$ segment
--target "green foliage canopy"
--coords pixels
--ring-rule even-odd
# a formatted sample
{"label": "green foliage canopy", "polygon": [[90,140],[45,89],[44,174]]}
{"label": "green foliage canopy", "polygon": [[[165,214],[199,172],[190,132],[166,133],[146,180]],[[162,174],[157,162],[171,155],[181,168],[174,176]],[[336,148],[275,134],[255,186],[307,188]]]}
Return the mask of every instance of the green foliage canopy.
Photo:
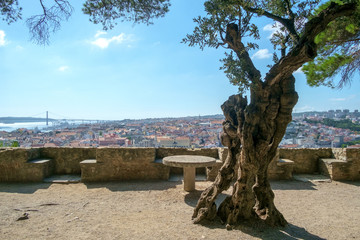
{"label": "green foliage canopy", "polygon": [[0,147],[20,147],[20,145],[18,141],[7,142],[5,141],[0,141]]}
{"label": "green foliage canopy", "polygon": [[162,17],[169,11],[169,7],[170,5],[169,0],[124,0],[120,1],[118,0],[87,0],[84,4],[82,9],[85,14],[89,15],[90,21],[96,24],[101,23],[104,30],[112,29],[116,23],[116,20],[125,21],[130,21],[135,23],[139,23],[152,24],[152,19]]}
{"label": "green foliage canopy", "polygon": [[[314,60],[304,65],[303,70],[306,75],[308,84],[311,86],[327,86],[333,88],[337,87],[341,88],[345,85],[350,82],[355,73],[359,73],[360,59],[360,13],[359,0],[357,0],[357,7],[354,15],[345,17],[341,17],[330,23],[325,30],[316,37],[315,42],[318,47],[318,55]],[[331,2],[327,2],[318,8],[314,13],[316,14],[328,6]],[[341,78],[337,83],[333,80],[340,74]],[[341,5],[349,1],[335,1]]]}

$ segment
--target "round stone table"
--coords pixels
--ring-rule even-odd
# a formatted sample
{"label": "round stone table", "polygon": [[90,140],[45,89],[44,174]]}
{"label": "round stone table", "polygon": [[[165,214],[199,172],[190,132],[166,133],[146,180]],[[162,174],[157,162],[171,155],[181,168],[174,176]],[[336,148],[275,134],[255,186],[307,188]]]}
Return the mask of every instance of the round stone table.
{"label": "round stone table", "polygon": [[195,175],[196,171],[195,171],[197,167],[207,167],[215,165],[216,161],[216,159],[211,157],[202,156],[190,155],[177,155],[175,156],[170,156],[163,158],[163,164],[168,166],[175,167],[181,167],[183,168],[184,176],[184,190],[189,192],[195,190]]}

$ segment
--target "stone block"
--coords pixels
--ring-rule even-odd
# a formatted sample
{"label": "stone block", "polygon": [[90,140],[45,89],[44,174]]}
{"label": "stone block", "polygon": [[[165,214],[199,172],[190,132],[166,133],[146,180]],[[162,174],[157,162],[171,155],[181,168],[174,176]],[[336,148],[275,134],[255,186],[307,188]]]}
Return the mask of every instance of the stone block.
{"label": "stone block", "polygon": [[350,172],[350,179],[348,180],[360,180],[360,148],[347,148],[346,153],[347,163],[348,161],[351,165]]}
{"label": "stone block", "polygon": [[155,160],[155,148],[98,148],[96,152],[96,160],[101,163],[106,163],[104,164],[111,163],[116,165],[119,164],[144,164],[153,163]]}
{"label": "stone block", "polygon": [[38,167],[29,165],[27,164],[29,157],[34,157],[39,156],[38,149],[20,148],[8,148],[0,152],[0,182],[21,182],[38,181],[42,180],[41,176],[45,175]]}
{"label": "stone block", "polygon": [[32,174],[27,174],[27,181],[35,182],[39,182],[43,181],[43,179],[52,175],[54,171],[54,165],[52,159],[34,159],[27,162],[25,168],[29,170]]}
{"label": "stone block", "polygon": [[82,173],[82,181],[100,181],[123,180],[139,180],[160,179],[167,180],[169,177],[169,167],[163,165],[161,161],[155,159],[155,148],[98,148],[96,152],[96,163],[94,159],[88,159],[80,163]]}
{"label": "stone block", "polygon": [[[345,148],[333,148],[331,149],[332,151],[332,156],[333,154],[332,158],[334,158],[338,160],[345,161],[347,161],[347,149]],[[324,156],[323,158],[325,158]]]}
{"label": "stone block", "polygon": [[218,158],[223,162],[224,162],[227,156],[228,152],[228,148],[226,147],[224,148],[218,148]]}
{"label": "stone block", "polygon": [[79,163],[85,159],[95,159],[97,148],[84,148],[62,147],[51,147],[47,148],[41,148],[41,156],[45,158],[51,158],[54,162],[55,174],[81,174],[80,164]]}
{"label": "stone block", "polygon": [[319,171],[318,166],[318,159],[323,158],[332,158],[333,154],[331,148],[305,149],[290,149],[280,148],[279,150],[280,158],[286,159],[290,159],[295,162],[294,169],[294,173],[305,174],[311,174],[315,173]]}
{"label": "stone block", "polygon": [[337,181],[346,180],[350,180],[351,178],[351,171],[350,173],[351,165],[350,163],[341,160],[330,158],[326,158],[328,159],[320,159],[319,162],[319,167],[320,173],[331,178],[333,180]]}
{"label": "stone block", "polygon": [[287,159],[275,159],[269,164],[268,173],[268,178],[272,180],[288,180],[292,179],[292,176],[295,164],[294,161]]}
{"label": "stone block", "polygon": [[102,164],[97,163],[96,159],[87,159],[80,162],[81,174],[81,181],[83,182],[87,182],[100,181],[102,176],[101,171],[101,166]]}
{"label": "stone block", "polygon": [[222,166],[223,164],[224,163],[220,160],[216,160],[216,164],[214,166],[208,167],[206,169],[206,180],[209,181],[213,181],[215,180],[218,173],[218,172]]}

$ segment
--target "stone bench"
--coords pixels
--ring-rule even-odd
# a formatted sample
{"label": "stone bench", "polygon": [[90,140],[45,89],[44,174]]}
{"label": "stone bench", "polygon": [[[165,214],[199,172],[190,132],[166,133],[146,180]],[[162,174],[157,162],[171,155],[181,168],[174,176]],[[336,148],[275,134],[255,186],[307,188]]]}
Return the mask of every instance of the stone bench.
{"label": "stone bench", "polygon": [[320,173],[331,178],[333,180],[348,180],[349,178],[349,171],[350,165],[348,162],[341,160],[333,158],[322,158],[320,159],[319,160],[319,169]]}
{"label": "stone bench", "polygon": [[80,162],[81,174],[81,182],[98,182],[107,181],[130,180],[146,180],[151,179],[155,180],[162,179],[164,180],[169,178],[169,167],[164,166],[162,163],[162,159],[157,159],[150,163],[140,163],[135,161],[131,162],[117,161],[117,160],[106,162],[101,162],[96,159],[86,159]]}
{"label": "stone bench", "polygon": [[[292,175],[294,168],[295,164],[294,161],[287,159],[279,159],[269,164],[268,175],[269,179],[274,180],[287,180],[292,179]],[[223,163],[221,160],[217,159],[216,163],[215,165],[211,167],[207,167],[206,172],[208,181],[214,181],[217,175],[220,168],[222,167]],[[237,178],[237,174],[236,172],[236,176]]]}
{"label": "stone bench", "polygon": [[84,182],[89,182],[96,181],[100,180],[98,176],[99,176],[99,164],[96,159],[87,159],[82,161],[78,164],[80,164],[81,172],[81,181]]}
{"label": "stone bench", "polygon": [[43,181],[44,178],[51,176],[54,170],[54,165],[52,159],[34,159],[26,162],[27,168],[31,173],[31,175],[29,175],[29,181],[39,182]]}
{"label": "stone bench", "polygon": [[279,160],[272,161],[269,165],[268,171],[268,175],[269,179],[274,180],[287,180],[292,179],[292,175],[295,163],[292,160],[288,159],[277,159]]}

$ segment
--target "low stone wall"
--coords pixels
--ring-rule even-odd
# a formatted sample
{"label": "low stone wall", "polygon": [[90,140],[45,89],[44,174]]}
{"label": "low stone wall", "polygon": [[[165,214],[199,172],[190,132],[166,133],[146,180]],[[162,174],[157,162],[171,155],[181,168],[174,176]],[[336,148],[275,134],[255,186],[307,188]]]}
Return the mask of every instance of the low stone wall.
{"label": "low stone wall", "polygon": [[41,158],[48,158],[53,160],[54,164],[54,174],[80,174],[81,172],[79,163],[85,159],[96,159],[96,154],[98,150],[95,148],[63,148],[52,147],[48,148],[38,148]]}
{"label": "low stone wall", "polygon": [[[216,158],[218,163],[216,167],[207,169],[206,173],[211,181],[216,175],[216,173],[221,166],[221,162],[225,160],[227,153],[227,149],[218,148],[208,149],[161,148],[71,148],[56,147],[52,148],[0,148],[0,182],[29,182],[40,181],[49,174],[81,174],[83,181],[139,180],[156,179],[168,179],[170,173],[182,173],[182,168],[171,168],[162,164],[162,159],[167,156],[178,155],[197,155],[208,156]],[[311,174],[319,172],[321,167],[319,163],[321,159],[336,159],[343,162],[339,168],[335,163],[331,163],[332,172],[334,175],[338,174],[338,180],[360,180],[360,149],[340,149],[322,148],[320,149],[279,149],[279,158],[285,160],[290,160],[294,162],[293,166],[293,172]],[[282,176],[277,176],[283,166],[287,162],[278,162],[280,163],[270,165],[269,176],[273,179],[282,179]],[[290,176],[286,172],[286,176]]]}
{"label": "low stone wall", "polygon": [[13,149],[4,149],[0,151],[0,182],[30,182],[37,181],[36,171],[32,168],[31,164],[27,164],[28,160],[30,159],[39,157],[39,149]]}
{"label": "low stone wall", "polygon": [[295,165],[294,166],[294,173],[309,174],[311,174],[319,172],[318,164],[318,160],[322,158],[334,158],[333,153],[331,148],[302,149],[298,149],[288,148],[289,149],[280,148],[279,150],[280,158],[289,159],[293,161],[294,161]]}
{"label": "low stone wall", "polygon": [[160,162],[160,163],[155,162],[156,150],[155,148],[98,148],[96,151],[96,159],[98,170],[92,179],[88,179],[88,181],[97,181],[120,180],[136,180],[159,179],[168,179],[169,175],[169,169]]}
{"label": "low stone wall", "polygon": [[351,177],[352,178],[347,180],[360,180],[360,149],[358,148],[347,148],[346,151],[346,161],[350,163],[351,167],[349,169],[349,173]]}

